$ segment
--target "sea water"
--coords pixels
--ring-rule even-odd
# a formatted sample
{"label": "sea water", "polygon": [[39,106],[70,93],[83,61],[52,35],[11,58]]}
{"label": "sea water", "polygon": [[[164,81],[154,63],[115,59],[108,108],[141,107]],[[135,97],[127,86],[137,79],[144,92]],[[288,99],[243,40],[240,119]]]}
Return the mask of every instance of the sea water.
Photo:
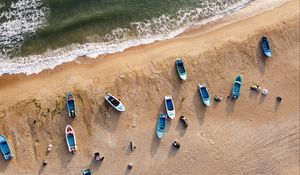
{"label": "sea water", "polygon": [[251,0],[0,0],[0,75],[7,73],[11,74],[22,73],[28,74],[37,73],[45,69],[51,69],[60,64],[74,60],[79,56],[85,55],[91,57],[95,57],[99,55],[119,52],[130,47],[146,44],[161,40],[169,39],[181,33],[191,26],[204,24],[222,17],[227,14],[246,6]]}

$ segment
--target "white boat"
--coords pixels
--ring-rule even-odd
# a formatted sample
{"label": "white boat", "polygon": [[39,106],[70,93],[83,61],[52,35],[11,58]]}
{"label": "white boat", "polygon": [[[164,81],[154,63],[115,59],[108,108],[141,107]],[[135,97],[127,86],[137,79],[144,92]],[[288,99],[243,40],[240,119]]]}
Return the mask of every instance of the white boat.
{"label": "white boat", "polygon": [[174,103],[172,99],[172,96],[168,95],[170,96],[166,96],[164,97],[165,101],[165,105],[167,113],[168,116],[172,119],[176,118],[175,117],[175,107]]}
{"label": "white boat", "polygon": [[68,148],[69,152],[71,152],[75,153],[77,151],[77,147],[76,138],[74,130],[71,126],[72,125],[67,125],[65,130],[65,134]]}
{"label": "white boat", "polygon": [[109,93],[108,92],[105,96],[106,101],[117,110],[121,112],[125,111],[125,106],[115,97]]}
{"label": "white boat", "polygon": [[204,105],[209,106],[210,106],[211,102],[209,94],[207,87],[205,83],[201,83],[203,84],[199,84],[199,90],[202,101]]}

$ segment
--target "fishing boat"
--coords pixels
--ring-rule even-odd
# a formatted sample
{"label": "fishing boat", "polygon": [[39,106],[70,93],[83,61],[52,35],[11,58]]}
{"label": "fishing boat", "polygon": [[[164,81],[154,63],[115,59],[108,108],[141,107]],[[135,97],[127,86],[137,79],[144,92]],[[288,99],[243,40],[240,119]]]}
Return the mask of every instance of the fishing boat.
{"label": "fishing boat", "polygon": [[157,133],[156,131],[158,138],[160,138],[160,139],[164,137],[166,129],[167,114],[162,114],[162,113],[159,115],[157,127]]}
{"label": "fishing boat", "polygon": [[121,112],[125,111],[125,106],[115,97],[109,93],[108,92],[105,96],[106,101],[117,110]]}
{"label": "fishing boat", "polygon": [[13,154],[10,148],[10,146],[6,138],[7,137],[5,137],[2,135],[0,135],[0,149],[3,155],[5,160],[8,160],[12,158],[13,156]]}
{"label": "fishing boat", "polygon": [[264,54],[266,57],[270,57],[272,56],[272,52],[268,38],[266,36],[262,36],[261,38],[262,50]]}
{"label": "fishing boat", "polygon": [[69,152],[71,152],[75,153],[77,151],[77,147],[75,133],[73,128],[69,125],[67,125],[65,131],[66,139]]}
{"label": "fishing boat", "polygon": [[179,77],[183,80],[186,80],[187,78],[187,72],[185,68],[183,60],[179,59],[177,59],[175,63]]}
{"label": "fishing boat", "polygon": [[210,106],[211,102],[210,96],[206,85],[205,83],[201,83],[203,84],[199,84],[199,90],[202,101],[204,105],[209,106]]}
{"label": "fishing boat", "polygon": [[76,107],[74,95],[70,92],[68,92],[66,96],[67,106],[68,113],[69,117],[74,117],[72,118],[76,117]]}
{"label": "fishing boat", "polygon": [[242,77],[239,75],[238,75],[235,80],[233,85],[232,92],[232,96],[231,94],[232,99],[238,99],[240,97],[240,93],[242,85]]}
{"label": "fishing boat", "polygon": [[166,96],[164,97],[166,110],[167,111],[167,115],[172,119],[176,118],[175,117],[175,108],[172,98],[172,96],[168,95],[170,96]]}

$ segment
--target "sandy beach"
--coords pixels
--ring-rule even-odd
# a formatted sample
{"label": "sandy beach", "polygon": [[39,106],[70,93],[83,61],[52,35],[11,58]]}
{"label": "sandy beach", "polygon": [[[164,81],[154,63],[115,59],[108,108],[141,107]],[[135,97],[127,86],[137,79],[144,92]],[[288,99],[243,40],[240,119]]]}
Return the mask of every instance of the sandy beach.
{"label": "sandy beach", "polygon": [[[79,174],[83,169],[90,168],[94,174],[111,175],[129,174],[142,175],[200,175],[215,174],[248,175],[265,174],[292,175],[299,174],[299,38],[299,0],[291,0],[273,9],[254,16],[249,15],[241,20],[237,17],[250,8],[244,9],[214,23],[196,29],[192,29],[175,38],[129,49],[119,53],[100,56],[96,59],[80,58],[73,62],[61,65],[53,70],[46,70],[36,75],[5,75],[0,77],[0,134],[6,135],[15,157],[7,162],[0,155],[0,174],[10,175],[17,174],[29,174],[59,175]],[[164,95],[172,95],[175,103],[176,118],[167,122],[167,132],[165,138],[159,140],[156,135],[158,113],[165,112]],[[211,96],[218,95],[224,97],[220,103],[214,103],[209,107],[204,107],[199,96],[198,83],[207,83]],[[71,124],[75,131],[78,145],[77,154],[68,153],[64,131],[67,124]],[[110,92],[120,99],[126,106],[126,112],[121,113],[117,112],[106,104],[103,97],[106,92]],[[76,99],[78,116],[73,120],[67,116],[65,96],[68,91],[73,91]],[[239,74],[243,76],[244,80],[240,99],[235,102],[227,98],[230,93],[234,79]],[[269,37],[273,53],[272,58],[267,59],[263,56],[259,40],[262,34]],[[188,79],[182,82],[178,77],[174,63],[180,56],[185,62],[188,73]],[[266,96],[249,90],[253,82],[268,89],[270,93]],[[106,157],[101,164],[93,161],[93,153],[98,151]],[[179,121],[181,114],[188,118],[190,125],[186,130]],[[127,146],[132,139],[138,148],[132,153]],[[174,139],[181,143],[181,147],[178,151],[170,145]],[[283,96],[282,103],[276,103],[276,96]],[[52,152],[46,152],[49,143],[53,144]],[[128,170],[126,165],[133,162],[133,170]],[[43,160],[48,160],[47,167],[41,167]]]}

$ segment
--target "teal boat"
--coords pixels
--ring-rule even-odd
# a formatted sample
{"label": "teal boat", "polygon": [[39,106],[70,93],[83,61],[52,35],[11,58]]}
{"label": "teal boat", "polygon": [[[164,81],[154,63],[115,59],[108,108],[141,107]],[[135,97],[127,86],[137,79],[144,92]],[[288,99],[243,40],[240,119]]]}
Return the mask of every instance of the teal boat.
{"label": "teal boat", "polygon": [[157,127],[157,133],[156,131],[158,138],[160,138],[160,139],[164,137],[166,129],[167,114],[162,114],[162,113],[159,115]]}
{"label": "teal boat", "polygon": [[187,78],[187,72],[185,68],[183,60],[179,59],[177,59],[175,63],[179,77],[183,80],[186,80]]}
{"label": "teal boat", "polygon": [[231,94],[232,99],[239,99],[240,95],[240,93],[242,85],[242,76],[240,75],[238,75],[235,80],[233,85],[232,92],[232,96]]}
{"label": "teal boat", "polygon": [[10,146],[6,138],[7,137],[5,137],[2,135],[0,135],[0,149],[3,155],[5,160],[8,160],[12,158],[13,156],[13,154],[10,148]]}

